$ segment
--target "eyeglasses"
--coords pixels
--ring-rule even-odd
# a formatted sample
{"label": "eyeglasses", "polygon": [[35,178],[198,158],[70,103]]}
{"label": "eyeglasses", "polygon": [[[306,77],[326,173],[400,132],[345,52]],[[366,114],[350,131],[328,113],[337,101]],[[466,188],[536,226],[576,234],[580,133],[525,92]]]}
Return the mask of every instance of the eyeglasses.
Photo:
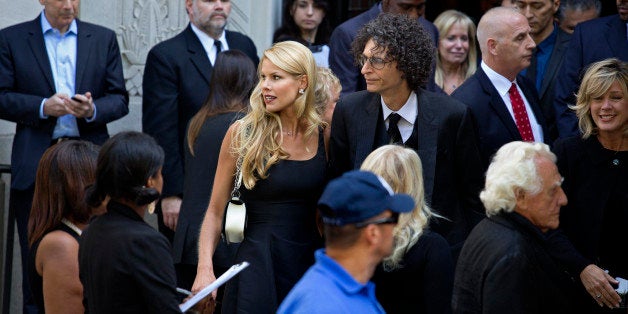
{"label": "eyeglasses", "polygon": [[382,58],[376,57],[372,57],[368,58],[362,55],[357,61],[361,69],[367,62],[368,62],[373,69],[379,70],[383,69],[386,64],[392,62],[392,60],[386,60]]}
{"label": "eyeglasses", "polygon": [[399,219],[399,214],[395,214],[389,217],[385,217],[378,219],[370,221],[367,221],[355,223],[355,227],[357,228],[361,228],[365,227],[369,225],[392,224],[397,224]]}

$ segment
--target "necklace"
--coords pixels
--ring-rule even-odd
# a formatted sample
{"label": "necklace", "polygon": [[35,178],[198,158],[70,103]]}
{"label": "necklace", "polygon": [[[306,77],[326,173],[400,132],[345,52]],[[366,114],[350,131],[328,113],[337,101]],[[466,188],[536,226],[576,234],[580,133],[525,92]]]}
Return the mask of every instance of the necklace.
{"label": "necklace", "polygon": [[60,221],[75,232],[80,236],[82,234],[82,230],[74,224],[65,218],[64,218]]}
{"label": "necklace", "polygon": [[287,135],[287,136],[292,137],[296,135],[297,133],[298,132],[288,131],[283,131],[281,132]]}

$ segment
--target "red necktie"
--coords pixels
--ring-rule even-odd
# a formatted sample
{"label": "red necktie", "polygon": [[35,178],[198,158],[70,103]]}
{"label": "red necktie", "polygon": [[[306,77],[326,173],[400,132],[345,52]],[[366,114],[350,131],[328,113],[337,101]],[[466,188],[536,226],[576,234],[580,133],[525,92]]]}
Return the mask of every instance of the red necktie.
{"label": "red necktie", "polygon": [[510,99],[515,119],[516,124],[523,141],[530,142],[534,142],[534,137],[532,132],[530,123],[526,109],[522,98],[514,82],[511,86],[508,92],[509,92]]}

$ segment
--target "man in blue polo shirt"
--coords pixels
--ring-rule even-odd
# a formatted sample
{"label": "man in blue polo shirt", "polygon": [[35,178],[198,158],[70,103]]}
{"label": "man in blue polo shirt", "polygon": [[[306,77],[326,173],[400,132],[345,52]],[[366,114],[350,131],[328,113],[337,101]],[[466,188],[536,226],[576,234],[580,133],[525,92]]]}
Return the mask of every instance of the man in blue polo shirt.
{"label": "man in blue polo shirt", "polygon": [[327,248],[315,251],[316,263],[309,269],[284,300],[277,313],[384,313],[383,309],[375,298],[375,286],[370,280],[376,267],[382,259],[392,253],[393,243],[393,229],[398,220],[399,213],[410,212],[414,207],[414,200],[407,194],[394,194],[391,188],[385,180],[370,172],[362,171],[351,171],[329,183],[318,202],[319,210],[323,220]]}

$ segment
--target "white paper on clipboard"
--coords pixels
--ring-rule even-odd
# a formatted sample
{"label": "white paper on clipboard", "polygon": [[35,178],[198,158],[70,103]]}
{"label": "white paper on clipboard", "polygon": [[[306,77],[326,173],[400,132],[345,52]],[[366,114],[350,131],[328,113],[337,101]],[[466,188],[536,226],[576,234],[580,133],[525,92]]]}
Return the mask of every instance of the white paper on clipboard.
{"label": "white paper on clipboard", "polygon": [[180,305],[181,312],[185,312],[191,308],[197,303],[201,300],[206,297],[212,292],[221,286],[236,275],[245,268],[249,266],[249,263],[245,261],[234,265],[230,268],[222,275],[209,285],[200,291],[187,301]]}

